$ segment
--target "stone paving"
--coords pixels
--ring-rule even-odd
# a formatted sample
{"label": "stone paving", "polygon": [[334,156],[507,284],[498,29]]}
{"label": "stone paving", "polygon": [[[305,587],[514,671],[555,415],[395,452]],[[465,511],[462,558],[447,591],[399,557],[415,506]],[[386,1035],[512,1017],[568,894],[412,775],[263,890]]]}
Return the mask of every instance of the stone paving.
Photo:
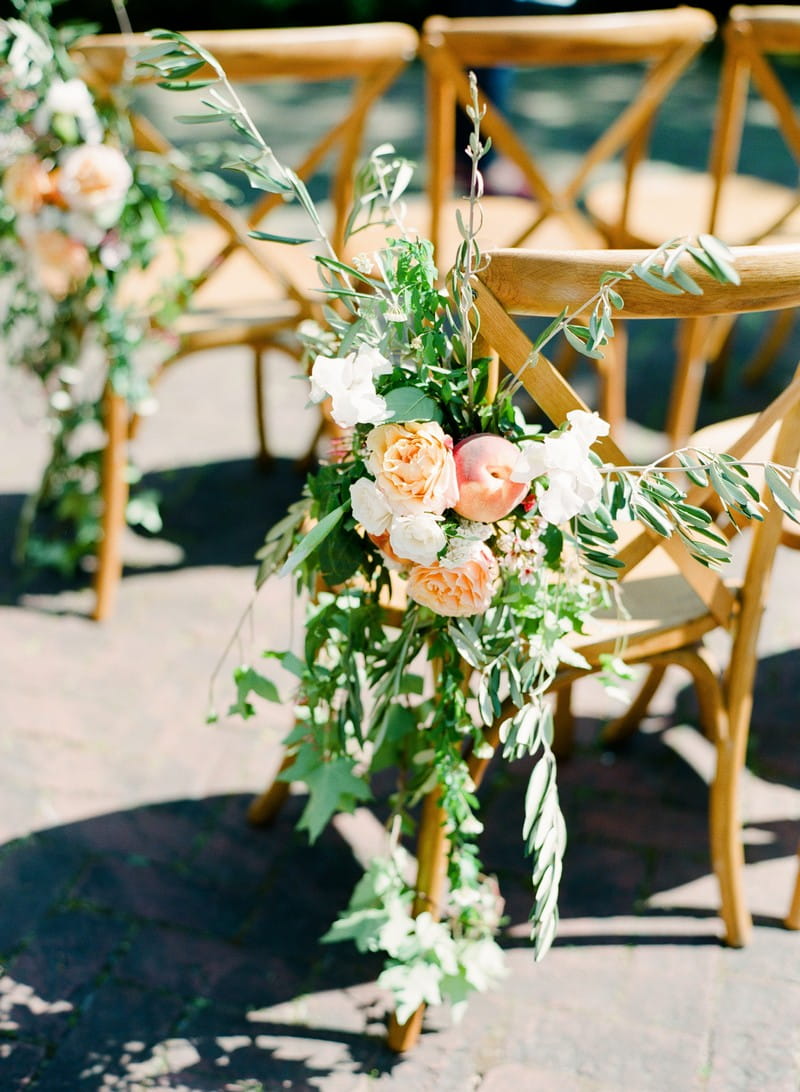
{"label": "stone paving", "polygon": [[[117,612],[104,626],[89,622],[90,592],[42,580],[26,588],[4,564],[0,577],[0,1090],[131,1092],[154,1088],[223,1092],[292,1089],[331,1092],[797,1092],[800,1086],[800,937],[781,927],[794,880],[800,817],[800,750],[797,745],[797,689],[800,679],[799,566],[796,554],[780,553],[763,632],[744,805],[748,896],[757,921],[751,945],[740,952],[722,946],[705,836],[710,747],[693,727],[694,707],[683,676],[671,674],[640,734],[619,754],[606,753],[594,742],[609,701],[592,681],[578,690],[579,746],[559,772],[569,834],[558,941],[538,965],[527,942],[528,866],[519,847],[526,764],[496,770],[485,786],[484,863],[498,875],[507,901],[509,978],[503,990],[473,999],[461,1024],[452,1025],[446,1013],[430,1014],[418,1049],[399,1059],[383,1046],[387,997],[376,988],[377,961],[318,940],[349,895],[376,821],[366,810],[333,825],[311,849],[293,830],[303,799],[294,795],[271,829],[251,830],[244,810],[274,769],[288,710],[266,710],[256,721],[204,723],[210,681],[221,659],[216,704],[226,706],[230,667],[254,648],[285,645],[301,625],[285,583],[270,584],[255,603],[239,646],[225,646],[252,598],[253,557],[264,531],[300,488],[292,461],[304,449],[311,424],[289,361],[272,360],[270,399],[276,465],[268,475],[256,470],[248,371],[238,355],[199,356],[168,375],[160,391],[160,411],[141,432],[138,461],[164,497],[165,532],[158,541],[131,540]],[[0,555],[6,559],[23,494],[34,484],[44,445],[35,427],[6,396],[0,402]]]}

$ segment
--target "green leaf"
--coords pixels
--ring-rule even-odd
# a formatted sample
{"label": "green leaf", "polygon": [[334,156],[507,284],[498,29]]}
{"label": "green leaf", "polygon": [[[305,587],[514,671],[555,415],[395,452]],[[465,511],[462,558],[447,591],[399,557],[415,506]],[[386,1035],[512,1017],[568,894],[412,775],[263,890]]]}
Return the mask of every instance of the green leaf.
{"label": "green leaf", "polygon": [[638,262],[633,268],[638,278],[648,285],[663,293],[675,295],[683,294],[683,290],[676,285],[668,281],[664,280],[662,276]]}
{"label": "green leaf", "polygon": [[391,416],[388,420],[400,422],[415,421],[436,421],[440,423],[443,419],[442,410],[438,403],[416,387],[410,386],[396,387],[387,393],[384,397]]}
{"label": "green leaf", "polygon": [[370,799],[372,795],[367,781],[353,773],[354,763],[344,755],[323,763],[305,775],[304,780],[309,790],[309,800],[297,824],[298,829],[307,829],[311,843],[315,841],[334,814],[341,812],[352,812],[358,802]]}
{"label": "green leaf", "polygon": [[766,482],[778,507],[790,518],[796,522],[800,522],[800,502],[791,489],[784,478],[774,465],[768,463],[765,469],[765,476]]}
{"label": "green leaf", "polygon": [[315,241],[313,237],[293,237],[281,235],[255,230],[251,230],[248,234],[255,240],[279,243],[293,246],[305,244]]}
{"label": "green leaf", "polygon": [[349,502],[345,502],[324,517],[310,529],[298,545],[288,556],[279,573],[280,577],[290,573],[315,551],[336,526],[350,506]]}
{"label": "green leaf", "polygon": [[707,484],[708,479],[704,469],[695,466],[696,460],[686,452],[678,451],[676,455],[690,481],[694,484],[704,488]]}
{"label": "green leaf", "polygon": [[599,350],[590,348],[577,331],[581,328],[569,326],[564,326],[564,335],[569,344],[579,353],[591,359],[603,359],[603,355]]}
{"label": "green leaf", "polygon": [[699,234],[698,242],[715,268],[715,275],[717,280],[737,285],[741,284],[741,279],[733,264],[733,255],[726,245],[714,236],[709,234]]}

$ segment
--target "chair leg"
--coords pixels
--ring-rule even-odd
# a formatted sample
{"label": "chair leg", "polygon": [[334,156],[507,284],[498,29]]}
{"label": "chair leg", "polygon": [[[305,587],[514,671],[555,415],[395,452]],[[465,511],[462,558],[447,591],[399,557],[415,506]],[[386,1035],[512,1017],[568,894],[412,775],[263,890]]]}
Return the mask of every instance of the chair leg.
{"label": "chair leg", "polygon": [[127,450],[128,412],[126,403],[108,384],[103,397],[103,420],[106,436],[101,465],[101,538],[98,546],[95,582],[95,604],[92,614],[94,620],[101,621],[107,618],[113,610],[122,571],[122,541],[125,525],[125,513],[129,489],[127,479]]}
{"label": "chair leg", "polygon": [[[250,803],[247,812],[247,818],[249,823],[254,826],[265,826],[270,824],[278,815],[290,792],[290,782],[280,779],[277,774],[271,784]],[[282,773],[292,765],[295,756],[290,750],[284,753],[278,773]]]}
{"label": "chair leg", "polygon": [[703,727],[716,746],[716,770],[710,787],[709,824],[712,865],[720,887],[720,914],[724,926],[726,943],[733,947],[743,947],[748,942],[753,922],[745,901],[743,877],[745,863],[740,821],[739,790],[745,743],[739,718],[726,709],[717,668],[707,651],[702,646],[698,649],[685,649],[673,655],[674,659],[691,673],[696,689]]}
{"label": "chair leg", "polygon": [[800,850],[798,850],[798,872],[796,882],[789,912],[785,920],[786,927],[793,930],[800,930]]}
{"label": "chair leg", "polygon": [[271,466],[273,459],[268,447],[265,402],[265,384],[264,379],[265,351],[263,346],[253,346],[253,361],[254,395],[258,444],[258,462],[264,469]]}
{"label": "chair leg", "polygon": [[601,731],[601,742],[610,747],[619,746],[630,738],[637,730],[641,721],[647,713],[650,704],[664,676],[667,667],[667,663],[654,663],[649,665],[648,673],[630,705],[622,715],[608,722]]}
{"label": "chair leg", "polygon": [[[412,909],[414,918],[426,910],[437,920],[441,917],[442,905],[445,886],[448,843],[444,827],[444,813],[440,803],[440,790],[434,789],[424,799],[419,830],[417,852],[418,857],[417,892]],[[401,1053],[412,1049],[420,1036],[424,1014],[424,1004],[403,1024],[399,1023],[393,1013],[389,1020],[387,1044],[391,1050]]]}

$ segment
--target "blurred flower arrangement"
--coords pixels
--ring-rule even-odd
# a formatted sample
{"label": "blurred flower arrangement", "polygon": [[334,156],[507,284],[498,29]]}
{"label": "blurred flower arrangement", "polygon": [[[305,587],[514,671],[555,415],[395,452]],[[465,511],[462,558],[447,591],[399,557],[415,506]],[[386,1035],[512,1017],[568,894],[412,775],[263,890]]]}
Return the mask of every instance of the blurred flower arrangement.
{"label": "blurred flower arrangement", "polygon": [[[102,445],[101,402],[105,382],[126,398],[133,411],[144,412],[152,402],[148,380],[139,352],[147,326],[146,317],[120,302],[119,288],[126,276],[147,265],[169,222],[163,189],[171,165],[134,151],[124,105],[97,100],[80,75],[69,51],[90,26],[54,27],[50,0],[13,0],[20,17],[0,20],[0,350],[12,372],[5,381],[23,390],[30,379],[42,389],[51,448],[39,487],[26,501],[18,529],[14,558],[20,563],[53,567],[68,574],[95,548],[99,534],[99,470]],[[152,496],[139,491],[129,503],[128,519],[157,531],[160,519]]]}
{"label": "blurred flower arrangement", "polygon": [[[374,151],[358,176],[350,235],[375,220],[386,224],[386,240],[379,250],[348,259],[332,252],[320,218],[302,182],[276,158],[254,126],[215,58],[181,35],[163,31],[140,61],[156,68],[164,85],[177,91],[198,86],[191,76],[208,64],[215,72],[202,116],[227,119],[250,142],[238,165],[259,186],[301,203],[325,252],[318,259],[327,302],[325,327],[305,323],[300,332],[308,351],[310,404],[325,403],[339,431],[329,460],[308,474],[302,496],[267,534],[259,559],[258,587],[276,574],[291,574],[308,603],[302,652],[264,652],[295,677],[295,724],[286,741],[288,761],[279,777],[306,784],[309,796],[298,825],[314,840],[333,816],[372,799],[372,777],[389,768],[399,771],[389,804],[387,853],[371,863],[325,940],[353,940],[360,950],[384,952],[387,962],[379,982],[392,991],[400,1024],[424,1004],[451,1003],[456,1014],[472,991],[492,988],[503,978],[503,954],[496,940],[504,907],[495,879],[485,875],[478,856],[479,806],[468,759],[490,756],[484,731],[500,722],[499,739],[506,759],[535,756],[521,827],[533,868],[532,936],[540,958],[556,936],[558,887],[566,836],[558,801],[548,689],[560,665],[587,666],[569,643],[593,612],[613,599],[615,518],[637,516],[662,536],[677,533],[706,565],[727,558],[726,540],[658,466],[618,469],[602,466],[592,446],[609,428],[595,413],[573,412],[564,427],[550,431],[525,421],[515,400],[519,377],[497,381],[492,361],[476,353],[471,281],[482,260],[476,241],[480,220],[481,109],[473,86],[469,213],[458,220],[463,242],[445,288],[441,286],[430,243],[403,228],[403,196],[411,175],[409,166],[388,145]],[[561,331],[584,353],[597,356],[612,335],[620,282],[636,276],[667,292],[699,290],[677,258],[686,254],[724,283],[737,277],[723,244],[708,237],[667,244],[642,267],[608,274],[587,306],[593,314],[587,327],[564,315],[540,335],[537,351]],[[447,891],[443,906],[430,906],[407,873],[403,839],[415,830],[417,804],[432,791],[438,795],[448,844]],[[758,497],[743,466],[685,451],[679,456],[696,478],[710,468],[724,507],[758,519]],[[273,680],[250,664],[237,669],[234,714],[254,716],[254,699],[282,700]],[[607,675],[617,679],[625,666],[609,657]]]}

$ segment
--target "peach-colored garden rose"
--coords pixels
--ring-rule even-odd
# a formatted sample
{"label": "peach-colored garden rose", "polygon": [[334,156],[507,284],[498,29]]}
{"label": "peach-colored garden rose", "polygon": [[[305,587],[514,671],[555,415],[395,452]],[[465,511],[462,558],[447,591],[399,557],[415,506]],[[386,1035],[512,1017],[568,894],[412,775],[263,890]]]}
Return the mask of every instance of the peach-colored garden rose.
{"label": "peach-colored garden rose", "polygon": [[396,515],[412,515],[424,512],[439,515],[458,501],[458,489],[452,441],[437,422],[426,421],[401,424],[387,423],[373,428],[366,439],[367,455],[366,463],[392,510]]}
{"label": "peach-colored garden rose", "polygon": [[6,201],[17,214],[34,214],[40,211],[45,201],[50,198],[53,188],[51,178],[43,163],[34,154],[24,154],[10,164],[3,177],[3,191]]}
{"label": "peach-colored garden rose", "polygon": [[44,287],[52,297],[59,300],[65,298],[71,290],[83,283],[89,275],[91,266],[86,246],[58,231],[39,232],[35,237],[33,244],[40,279]]}
{"label": "peach-colored garden rose", "polygon": [[492,552],[484,543],[472,541],[451,560],[446,559],[431,566],[416,565],[412,568],[407,578],[406,591],[409,598],[443,616],[453,617],[462,616],[466,617],[482,614],[489,608],[497,585],[499,570],[498,564]]}
{"label": "peach-colored garden rose", "polygon": [[122,210],[125,198],[133,179],[131,168],[121,151],[110,145],[82,145],[69,150],[62,159],[58,176],[58,184],[61,197],[70,210],[91,215],[101,226],[110,227],[116,223]]}

